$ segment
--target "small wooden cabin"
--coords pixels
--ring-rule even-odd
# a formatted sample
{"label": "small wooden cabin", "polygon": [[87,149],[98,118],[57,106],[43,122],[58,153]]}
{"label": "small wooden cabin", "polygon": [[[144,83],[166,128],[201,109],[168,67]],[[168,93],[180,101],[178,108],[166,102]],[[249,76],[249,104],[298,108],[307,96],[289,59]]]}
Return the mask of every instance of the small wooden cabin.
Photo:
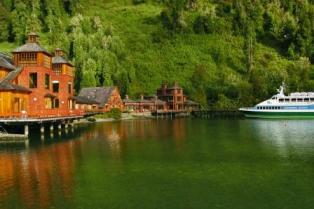
{"label": "small wooden cabin", "polygon": [[96,101],[98,104],[98,110],[102,112],[108,112],[115,108],[119,109],[122,111],[124,110],[124,106],[118,89],[117,87],[90,87],[86,88],[82,88],[78,96],[81,97],[86,98],[90,100]]}

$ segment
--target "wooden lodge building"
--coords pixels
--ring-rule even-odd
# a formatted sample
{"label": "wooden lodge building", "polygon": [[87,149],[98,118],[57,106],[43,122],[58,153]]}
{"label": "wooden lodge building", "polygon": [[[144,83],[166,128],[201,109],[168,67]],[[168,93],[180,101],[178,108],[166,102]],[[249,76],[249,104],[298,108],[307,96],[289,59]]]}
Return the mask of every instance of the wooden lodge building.
{"label": "wooden lodge building", "polygon": [[[78,98],[91,101],[95,101],[92,108],[97,111],[102,112],[108,112],[112,110],[113,109],[118,109],[123,112],[124,108],[123,102],[122,100],[119,91],[117,87],[111,86],[113,87],[94,87],[82,88],[78,96]],[[85,105],[87,101],[86,101],[82,103],[84,104],[85,102]]]}
{"label": "wooden lodge building", "polygon": [[[0,117],[31,117],[35,118],[42,117],[59,117],[84,114],[84,111],[80,109],[75,109],[76,97],[74,97],[73,81],[74,79],[74,67],[69,61],[64,58],[61,49],[56,49],[53,55],[45,49],[39,44],[38,35],[34,33],[29,33],[27,43],[15,49],[12,53],[12,57],[4,54],[0,54]],[[86,103],[94,103],[85,100]]]}
{"label": "wooden lodge building", "polygon": [[187,98],[184,94],[183,89],[179,86],[177,82],[171,87],[169,87],[164,83],[157,91],[156,96],[148,97],[141,96],[140,100],[132,100],[127,96],[123,101],[125,108],[125,110],[129,111],[140,112],[146,112],[165,111],[163,112],[171,111],[175,112],[186,111],[191,111],[199,108],[199,104],[193,101],[187,99]]}
{"label": "wooden lodge building", "polygon": [[198,108],[198,104],[187,99],[183,92],[183,90],[176,82],[171,88],[164,84],[157,91],[157,95],[152,97],[142,97],[138,100],[132,100],[127,97],[122,101],[119,91],[117,87],[99,87],[83,88],[80,92],[78,96],[74,96],[74,66],[64,57],[61,49],[56,49],[53,55],[39,44],[38,35],[34,33],[29,33],[27,43],[13,50],[12,56],[6,54],[0,53],[0,118],[54,118],[85,115],[89,112],[108,112],[115,108],[128,111],[141,112],[168,111],[189,111]]}

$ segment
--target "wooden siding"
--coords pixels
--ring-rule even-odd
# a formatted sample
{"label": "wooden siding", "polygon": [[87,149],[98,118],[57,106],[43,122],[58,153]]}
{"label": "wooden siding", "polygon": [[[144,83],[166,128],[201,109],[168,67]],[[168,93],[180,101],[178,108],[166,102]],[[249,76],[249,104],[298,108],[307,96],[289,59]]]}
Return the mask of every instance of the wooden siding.
{"label": "wooden siding", "polygon": [[4,68],[1,68],[0,66],[0,79],[2,79],[8,74],[8,70]]}
{"label": "wooden siding", "polygon": [[104,112],[108,112],[115,108],[120,109],[122,112],[124,108],[123,102],[121,98],[120,94],[117,88],[115,88],[112,92],[108,100],[103,109]]}
{"label": "wooden siding", "polygon": [[28,107],[29,107],[28,103],[28,99],[29,95],[26,93],[15,92],[7,91],[0,91],[0,116],[10,116],[19,115],[24,111],[28,112]]}

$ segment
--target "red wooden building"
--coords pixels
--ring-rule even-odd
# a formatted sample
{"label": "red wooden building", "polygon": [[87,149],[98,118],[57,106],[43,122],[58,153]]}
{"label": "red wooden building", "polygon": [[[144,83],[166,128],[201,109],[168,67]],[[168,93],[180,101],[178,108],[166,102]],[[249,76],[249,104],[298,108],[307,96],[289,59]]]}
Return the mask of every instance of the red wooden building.
{"label": "red wooden building", "polygon": [[64,58],[61,49],[56,49],[54,56],[50,53],[39,44],[38,35],[34,33],[29,33],[27,43],[15,49],[13,52],[12,60],[7,57],[7,66],[2,64],[0,72],[0,116],[5,117],[19,116],[28,117],[57,117],[83,114],[83,110],[75,110],[75,100],[73,86],[74,72],[74,68],[72,64]]}
{"label": "red wooden building", "polygon": [[195,110],[199,108],[199,104],[193,101],[187,99],[187,98],[184,94],[183,89],[179,86],[177,82],[171,87],[169,87],[164,83],[157,91],[157,96],[146,97],[142,96],[139,100],[131,100],[127,95],[123,102],[126,110],[133,112],[154,112],[156,111],[163,112],[174,111],[172,112],[181,111],[185,111],[189,112]]}

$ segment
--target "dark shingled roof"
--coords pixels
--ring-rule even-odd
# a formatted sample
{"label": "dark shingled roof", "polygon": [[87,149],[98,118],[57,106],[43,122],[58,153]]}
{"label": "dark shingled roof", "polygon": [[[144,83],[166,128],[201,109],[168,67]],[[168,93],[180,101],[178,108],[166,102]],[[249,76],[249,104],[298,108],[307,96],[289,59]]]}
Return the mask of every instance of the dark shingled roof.
{"label": "dark shingled roof", "polygon": [[73,97],[72,98],[77,101],[75,102],[78,104],[99,104],[99,102],[89,99],[85,97],[77,96]]}
{"label": "dark shingled roof", "polygon": [[157,98],[153,98],[152,100],[155,104],[162,105],[166,104],[166,102],[161,100]]}
{"label": "dark shingled roof", "polygon": [[191,100],[187,100],[185,103],[185,104],[195,106],[199,105],[200,104]]}
{"label": "dark shingled roof", "polygon": [[61,56],[56,56],[52,58],[52,64],[67,64],[73,67],[73,65],[67,60],[63,57]]}
{"label": "dark shingled roof", "polygon": [[14,84],[11,83],[22,70],[22,68],[16,68],[13,64],[12,60],[10,56],[2,53],[0,53],[0,67],[3,67],[7,69],[11,70],[4,78],[0,80],[0,90],[11,91],[27,92],[27,93],[31,92],[31,90],[22,86]]}
{"label": "dark shingled roof", "polygon": [[22,70],[22,67],[19,67],[14,70],[8,73],[6,77],[2,79],[4,80],[2,81],[12,82]]}
{"label": "dark shingled roof", "polygon": [[30,93],[31,91],[31,90],[22,86],[16,85],[11,83],[7,81],[2,80],[1,82],[0,80],[0,91],[3,90],[15,91],[24,92]]}
{"label": "dark shingled roof", "polygon": [[80,97],[84,97],[90,100],[94,100],[98,102],[100,106],[100,107],[104,107],[111,95],[113,91],[116,87],[91,87],[87,88],[82,88],[79,94]]}
{"label": "dark shingled roof", "polygon": [[122,100],[124,104],[125,103],[135,103],[136,101],[126,98]]}
{"label": "dark shingled roof", "polygon": [[49,55],[51,55],[47,50],[42,47],[37,43],[27,43],[19,47],[14,50],[13,49],[13,53],[26,52],[43,52]]}
{"label": "dark shingled roof", "polygon": [[136,101],[140,103],[152,104],[155,102],[153,101],[144,99],[140,99]]}
{"label": "dark shingled roof", "polygon": [[0,67],[2,67],[10,70],[14,70],[16,69],[12,62],[11,56],[10,58],[8,55],[1,53],[0,54]]}

